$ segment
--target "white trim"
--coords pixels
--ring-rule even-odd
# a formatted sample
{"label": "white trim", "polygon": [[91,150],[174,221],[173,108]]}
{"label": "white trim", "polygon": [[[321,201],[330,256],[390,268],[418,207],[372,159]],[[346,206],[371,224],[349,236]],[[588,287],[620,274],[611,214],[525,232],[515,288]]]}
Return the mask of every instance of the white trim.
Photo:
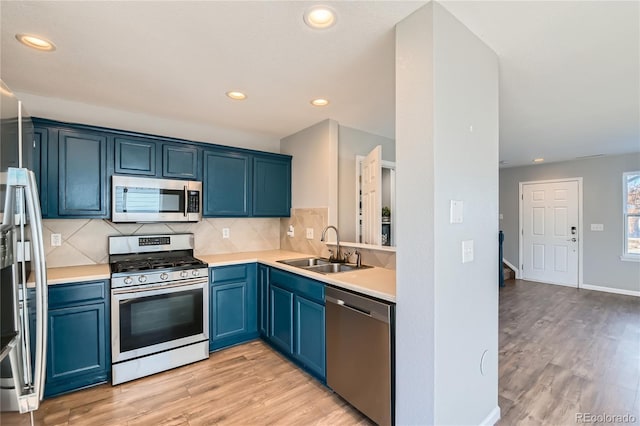
{"label": "white trim", "polygon": [[640,262],[640,256],[636,255],[622,255],[624,256],[620,256],[620,260],[626,262]]}
{"label": "white trim", "polygon": [[480,426],[492,426],[494,425],[500,420],[501,416],[501,411],[499,406],[496,406],[487,416],[480,424]]}
{"label": "white trim", "polygon": [[640,297],[640,290],[637,291],[633,290],[628,290],[610,287],[602,286],[597,286],[593,285],[583,284],[581,287],[582,289],[587,290],[597,291],[618,294],[631,296]]}
{"label": "white trim", "polygon": [[[523,240],[522,236],[523,216],[523,185],[556,183],[577,181],[578,185],[578,241],[579,245],[578,272],[578,276],[577,289],[583,287],[583,234],[583,177],[569,178],[546,180],[519,182],[519,192],[518,196],[519,210],[518,236],[519,244],[519,264],[522,265],[523,259]],[[522,279],[522,270],[515,273],[517,279]],[[559,283],[550,283],[554,285]],[[560,285],[569,286],[565,284]],[[569,287],[576,287],[572,285]]]}
{"label": "white trim", "polygon": [[516,276],[516,278],[519,274],[519,269],[517,268],[509,262],[504,258],[503,257],[502,262],[505,264],[511,269],[513,270]]}
{"label": "white trim", "polygon": [[[346,242],[340,241],[341,247],[360,248],[372,250],[382,251],[389,252],[396,252],[396,246],[387,246],[367,244],[363,243],[351,242]],[[337,242],[332,241],[331,242],[327,242],[324,244],[335,246]]]}
{"label": "white trim", "polygon": [[622,256],[619,258],[623,261],[636,261],[640,260],[640,255],[635,254],[631,254],[627,252],[628,248],[627,229],[628,231],[627,217],[630,215],[627,212],[627,199],[628,195],[627,190],[627,176],[640,174],[640,171],[631,171],[627,172],[623,172],[622,177],[622,181],[623,185],[622,190],[622,216],[623,224],[622,229],[623,233],[622,246]]}
{"label": "white trim", "polygon": [[582,286],[578,287],[574,285],[570,284],[557,282],[546,280],[527,278],[528,279],[523,279],[524,281],[538,283],[543,284],[554,285],[572,288],[579,289],[577,288],[582,288]]}

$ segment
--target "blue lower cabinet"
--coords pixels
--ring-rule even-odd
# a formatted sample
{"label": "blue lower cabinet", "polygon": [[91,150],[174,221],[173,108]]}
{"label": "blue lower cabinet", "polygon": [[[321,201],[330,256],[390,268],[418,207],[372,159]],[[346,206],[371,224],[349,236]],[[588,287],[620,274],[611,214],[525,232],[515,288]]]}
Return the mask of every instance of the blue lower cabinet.
{"label": "blue lower cabinet", "polygon": [[292,354],[293,350],[293,339],[294,335],[293,324],[293,300],[294,296],[292,292],[281,288],[271,284],[270,289],[270,323],[269,338],[272,344],[273,344],[288,354]]}
{"label": "blue lower cabinet", "polygon": [[324,379],[325,375],[325,307],[318,303],[311,301],[299,296],[295,296],[294,312],[295,316],[294,326],[295,330],[295,340],[294,357],[308,368]]}
{"label": "blue lower cabinet", "polygon": [[47,365],[45,387],[45,396],[49,397],[108,381],[110,372],[109,306],[108,281],[62,284],[49,287],[48,335],[47,348]]}
{"label": "blue lower cabinet", "polygon": [[277,268],[270,268],[269,275],[269,332],[266,340],[309,372],[324,382],[326,373],[324,284],[298,275],[283,271]]}
{"label": "blue lower cabinet", "polygon": [[216,350],[253,339],[258,336],[257,311],[257,301],[256,264],[246,264],[214,268],[210,268],[210,351]]}
{"label": "blue lower cabinet", "polygon": [[262,337],[267,338],[269,333],[269,267],[262,265],[258,265],[258,326],[259,332]]}

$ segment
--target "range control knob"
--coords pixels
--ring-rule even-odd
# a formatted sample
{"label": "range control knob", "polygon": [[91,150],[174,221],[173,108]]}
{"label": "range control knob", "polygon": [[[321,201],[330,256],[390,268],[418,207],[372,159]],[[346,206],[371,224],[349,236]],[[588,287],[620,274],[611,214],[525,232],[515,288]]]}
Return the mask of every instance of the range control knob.
{"label": "range control knob", "polygon": [[192,273],[193,276],[198,276],[200,273],[200,271],[198,270],[193,270]]}
{"label": "range control knob", "polygon": [[145,275],[141,275],[138,277],[138,281],[141,283],[143,283],[147,281],[147,277]]}
{"label": "range control knob", "polygon": [[126,277],[124,280],[124,284],[128,285],[132,283],[132,281],[133,281],[131,277]]}
{"label": "range control knob", "polygon": [[188,276],[188,272],[186,271],[181,271],[180,273],[180,277],[182,278],[186,278]]}
{"label": "range control knob", "polygon": [[160,276],[161,280],[164,280],[168,279],[168,274],[166,273],[162,273]]}

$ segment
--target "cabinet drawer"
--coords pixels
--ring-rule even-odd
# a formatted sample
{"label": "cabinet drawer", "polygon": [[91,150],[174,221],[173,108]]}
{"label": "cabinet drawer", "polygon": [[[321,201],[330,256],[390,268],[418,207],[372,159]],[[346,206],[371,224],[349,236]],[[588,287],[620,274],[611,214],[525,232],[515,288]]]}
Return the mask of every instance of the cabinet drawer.
{"label": "cabinet drawer", "polygon": [[67,306],[75,304],[83,304],[95,301],[102,301],[106,298],[107,285],[107,281],[97,281],[95,282],[87,282],[55,285],[49,287],[48,296],[49,298],[48,303],[50,308],[61,306]]}
{"label": "cabinet drawer", "polygon": [[271,270],[270,282],[279,286],[287,289],[297,294],[318,302],[324,304],[324,284],[304,277],[277,269],[273,268]]}
{"label": "cabinet drawer", "polygon": [[250,265],[245,264],[241,265],[237,265],[220,267],[215,267],[210,269],[210,282],[216,284],[224,281],[241,280],[245,280],[247,276],[248,272],[248,268]]}

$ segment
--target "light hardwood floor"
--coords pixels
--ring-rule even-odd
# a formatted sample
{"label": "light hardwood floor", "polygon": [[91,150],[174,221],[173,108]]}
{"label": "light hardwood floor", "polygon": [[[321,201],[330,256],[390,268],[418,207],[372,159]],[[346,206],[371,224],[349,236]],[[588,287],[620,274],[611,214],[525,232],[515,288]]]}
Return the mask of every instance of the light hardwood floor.
{"label": "light hardwood floor", "polygon": [[[138,426],[181,425],[265,425],[269,424],[290,425],[370,425],[369,421],[332,392],[260,341],[255,341],[211,354],[207,360],[116,386],[105,385],[45,400],[36,414],[36,425]],[[2,426],[29,425],[28,416],[13,416],[5,421],[4,412]]]}
{"label": "light hardwood floor", "polygon": [[499,425],[575,425],[577,413],[620,415],[628,414],[636,416],[636,425],[640,425],[640,298],[510,279],[500,291],[499,378],[499,403],[502,415]]}
{"label": "light hardwood floor", "polygon": [[[513,280],[500,290],[500,320],[499,399],[502,415],[499,425],[576,425],[576,413],[635,415],[640,426],[640,298]],[[38,425],[209,425],[218,424],[241,425],[342,425],[369,424],[368,420],[327,389],[261,342],[256,341],[212,354],[208,360],[117,386],[104,385],[44,401],[36,416]],[[3,426],[28,424],[28,416],[16,416],[13,421],[3,420]]]}

